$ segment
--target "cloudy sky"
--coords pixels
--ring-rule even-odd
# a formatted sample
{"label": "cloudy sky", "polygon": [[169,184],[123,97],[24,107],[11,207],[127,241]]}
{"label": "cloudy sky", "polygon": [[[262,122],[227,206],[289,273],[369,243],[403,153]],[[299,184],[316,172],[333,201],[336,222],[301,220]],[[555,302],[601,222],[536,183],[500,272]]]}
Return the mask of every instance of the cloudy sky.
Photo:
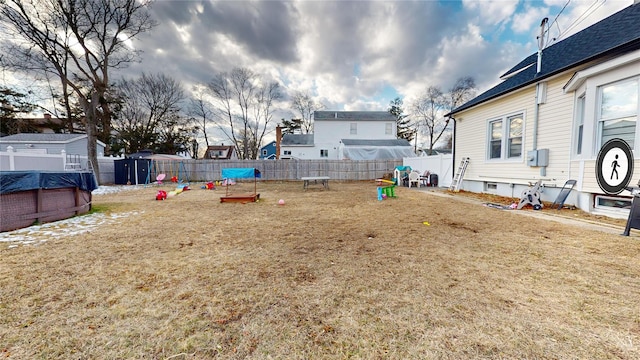
{"label": "cloudy sky", "polygon": [[549,17],[548,42],[558,41],[632,4],[634,0],[553,0],[521,1],[514,0],[410,1],[282,1],[157,0],[150,10],[158,25],[152,30],[133,39],[132,47],[142,51],[141,61],[116,74],[111,78],[139,76],[143,70],[148,73],[163,73],[181,81],[186,89],[209,82],[215,73],[238,67],[245,67],[281,83],[286,99],[280,103],[278,118],[288,116],[287,96],[297,91],[307,92],[330,110],[387,110],[390,101],[400,95],[407,105],[419,93],[434,84],[446,90],[460,76],[473,76],[481,93],[497,83],[500,75],[536,50],[541,19]]}
{"label": "cloudy sky", "polygon": [[499,76],[526,56],[536,51],[540,22],[545,17],[550,18],[549,42],[558,41],[632,4],[634,0],[572,0],[514,1],[508,0],[416,1],[196,1],[158,0],[150,10],[159,24],[154,30],[135,39],[133,46],[143,51],[141,63],[132,65],[126,73],[163,72],[182,81],[187,89],[195,84],[208,82],[214,73],[242,66],[280,82],[288,94],[305,90],[332,110],[386,110],[390,101],[397,96],[404,97],[406,103],[431,84],[447,89],[460,76],[473,76],[481,92],[499,82]]}

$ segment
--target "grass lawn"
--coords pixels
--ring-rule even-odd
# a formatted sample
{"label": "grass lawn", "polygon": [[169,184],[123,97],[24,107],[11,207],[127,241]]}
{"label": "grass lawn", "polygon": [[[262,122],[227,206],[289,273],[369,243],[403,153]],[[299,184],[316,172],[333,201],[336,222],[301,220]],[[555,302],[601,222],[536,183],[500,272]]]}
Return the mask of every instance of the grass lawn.
{"label": "grass lawn", "polygon": [[[56,238],[42,231],[38,245],[0,246],[0,358],[21,359],[473,359],[640,359],[640,242],[637,237],[627,237],[583,227],[461,201],[465,195],[439,196],[424,190],[397,188],[397,198],[378,201],[374,182],[332,182],[330,191],[314,186],[304,192],[300,182],[259,182],[259,203],[219,203],[224,190],[193,189],[163,201],[155,201],[157,189],[172,190],[172,185],[94,196],[94,206],[111,220],[83,233]],[[236,192],[253,191],[253,183],[241,183],[232,188]]]}

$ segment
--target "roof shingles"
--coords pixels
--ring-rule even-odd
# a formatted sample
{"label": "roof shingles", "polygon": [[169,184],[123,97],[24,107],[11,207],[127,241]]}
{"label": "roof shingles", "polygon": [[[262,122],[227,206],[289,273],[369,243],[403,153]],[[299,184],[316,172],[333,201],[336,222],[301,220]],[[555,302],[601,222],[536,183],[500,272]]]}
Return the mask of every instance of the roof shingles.
{"label": "roof shingles", "polygon": [[510,92],[534,83],[543,79],[600,58],[604,59],[640,49],[640,3],[636,3],[565,39],[544,49],[542,55],[541,72],[537,74],[537,66],[530,66],[537,62],[537,52],[529,56],[504,74],[503,77],[510,75],[506,80],[450,112],[454,114]]}

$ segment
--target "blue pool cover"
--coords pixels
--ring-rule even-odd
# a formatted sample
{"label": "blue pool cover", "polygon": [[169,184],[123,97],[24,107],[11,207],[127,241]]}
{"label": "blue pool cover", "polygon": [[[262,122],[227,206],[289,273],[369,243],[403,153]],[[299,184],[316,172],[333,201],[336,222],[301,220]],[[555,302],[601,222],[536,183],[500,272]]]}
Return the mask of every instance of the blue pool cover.
{"label": "blue pool cover", "polygon": [[39,189],[51,189],[77,187],[82,190],[90,192],[98,188],[93,172],[58,172],[36,171],[4,171],[0,173],[0,195],[9,193]]}

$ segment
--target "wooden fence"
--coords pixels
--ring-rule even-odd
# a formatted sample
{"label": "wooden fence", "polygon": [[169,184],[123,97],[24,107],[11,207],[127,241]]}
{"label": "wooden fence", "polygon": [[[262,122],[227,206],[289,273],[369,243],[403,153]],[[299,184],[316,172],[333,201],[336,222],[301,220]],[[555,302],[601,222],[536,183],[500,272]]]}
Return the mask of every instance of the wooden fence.
{"label": "wooden fence", "polygon": [[[276,160],[225,160],[186,159],[182,160],[153,160],[150,180],[154,181],[159,173],[165,173],[169,178],[174,175],[195,182],[221,180],[221,168],[255,168],[261,171],[261,180],[296,180],[302,177],[328,176],[333,180],[343,181],[362,180],[372,180],[394,172],[394,167],[403,165],[403,159],[385,160],[362,160],[358,161],[344,160],[302,160],[298,159]],[[65,154],[59,154],[51,155],[20,152],[0,152],[0,171],[17,170],[38,170],[65,171]],[[121,158],[98,157],[101,178],[99,184],[113,184],[115,180],[115,172],[114,161]],[[87,157],[81,156],[82,168],[87,169]]]}
{"label": "wooden fence", "polygon": [[295,180],[303,177],[328,176],[333,180],[342,180],[346,181],[359,180],[372,180],[393,172],[394,168],[402,165],[402,159],[388,160],[363,160],[359,161],[341,160],[301,160],[297,159],[277,160],[198,160],[187,159],[178,161],[172,160],[154,160],[151,171],[152,180],[160,173],[185,176],[191,182],[221,180],[221,168],[255,168],[261,171],[261,180]]}

